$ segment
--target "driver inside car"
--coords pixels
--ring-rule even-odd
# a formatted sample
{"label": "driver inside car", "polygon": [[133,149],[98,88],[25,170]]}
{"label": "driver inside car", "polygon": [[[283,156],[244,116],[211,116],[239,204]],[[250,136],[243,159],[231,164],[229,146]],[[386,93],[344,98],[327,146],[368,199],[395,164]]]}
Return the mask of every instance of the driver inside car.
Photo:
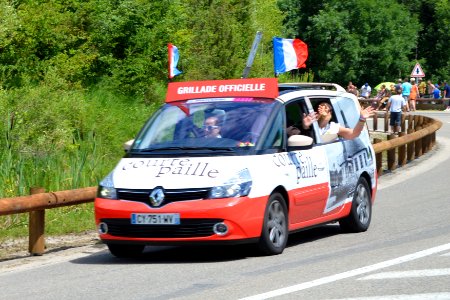
{"label": "driver inside car", "polygon": [[203,129],[205,133],[205,137],[210,138],[220,138],[222,137],[220,133],[221,127],[217,124],[219,124],[219,120],[217,117],[213,116],[212,116],[205,119],[203,127]]}

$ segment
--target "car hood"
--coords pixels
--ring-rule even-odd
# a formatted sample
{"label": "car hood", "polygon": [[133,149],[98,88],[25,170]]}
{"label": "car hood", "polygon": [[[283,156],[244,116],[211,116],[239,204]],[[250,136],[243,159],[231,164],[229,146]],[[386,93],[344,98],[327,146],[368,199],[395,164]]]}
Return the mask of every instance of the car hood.
{"label": "car hood", "polygon": [[115,168],[113,174],[113,180],[115,188],[140,189],[153,189],[154,187],[161,186],[168,189],[183,188],[192,188],[209,187],[221,184],[235,175],[241,170],[245,169],[249,164],[249,157],[237,157],[206,157],[162,158],[123,158]]}

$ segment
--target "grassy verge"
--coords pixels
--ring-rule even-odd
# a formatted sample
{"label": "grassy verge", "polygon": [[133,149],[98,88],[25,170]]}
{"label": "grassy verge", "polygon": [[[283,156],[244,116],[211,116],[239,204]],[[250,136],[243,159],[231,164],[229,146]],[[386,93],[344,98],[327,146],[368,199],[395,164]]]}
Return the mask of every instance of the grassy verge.
{"label": "grassy verge", "polygon": [[[0,198],[15,197],[29,194],[31,187],[42,187],[48,192],[74,189],[84,187],[95,186],[115,165],[123,154],[122,144],[134,136],[160,103],[148,103],[112,94],[105,90],[87,91],[79,90],[67,92],[43,86],[8,92],[0,91],[0,113],[6,117],[0,125]],[[79,205],[46,210],[46,234],[53,235],[81,232],[95,229],[92,203]],[[28,236],[28,214],[0,216],[0,241],[10,238]]]}

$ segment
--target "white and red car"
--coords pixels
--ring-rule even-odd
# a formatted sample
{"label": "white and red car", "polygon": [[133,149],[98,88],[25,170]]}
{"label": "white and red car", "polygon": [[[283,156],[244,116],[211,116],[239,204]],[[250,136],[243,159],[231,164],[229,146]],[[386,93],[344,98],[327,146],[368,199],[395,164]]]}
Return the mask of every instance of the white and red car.
{"label": "white and red car", "polygon": [[[321,136],[316,121],[310,136],[296,135],[288,138],[286,128],[292,124],[301,122],[303,115],[315,110],[318,104],[325,101],[333,105],[333,120],[352,129],[359,120],[359,105],[356,97],[335,84],[278,84],[276,78],[170,83],[165,104],[145,124],[127,152],[114,169],[100,184],[95,204],[95,216],[101,240],[106,243],[112,254],[119,257],[135,255],[143,251],[145,245],[229,243],[256,243],[264,254],[281,254],[286,246],[289,233],[316,225],[338,221],[344,231],[357,232],[366,231],[369,227],[377,183],[375,156],[366,128],[355,140],[345,140],[336,136]],[[205,119],[213,115],[219,123],[214,128],[220,129],[220,138],[207,137],[203,128]]]}

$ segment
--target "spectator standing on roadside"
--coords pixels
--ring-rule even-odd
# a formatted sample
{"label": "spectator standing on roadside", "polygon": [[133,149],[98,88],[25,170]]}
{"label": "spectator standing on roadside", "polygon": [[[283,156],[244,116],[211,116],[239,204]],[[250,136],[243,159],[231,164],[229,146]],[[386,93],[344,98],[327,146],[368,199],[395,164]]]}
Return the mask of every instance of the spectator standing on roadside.
{"label": "spectator standing on roadside", "polygon": [[410,104],[409,106],[411,111],[415,111],[416,109],[416,100],[419,94],[419,90],[414,79],[411,80],[411,84],[410,99]]}
{"label": "spectator standing on roadside", "polygon": [[391,131],[396,134],[400,131],[400,127],[402,111],[406,108],[408,109],[408,105],[404,98],[402,96],[402,90],[400,89],[396,89],[396,94],[391,96],[388,101],[387,108],[387,109],[390,113],[390,121]]}
{"label": "spectator standing on roadside", "polygon": [[447,103],[447,109],[446,107],[445,111],[450,111],[450,87],[448,83],[448,82],[445,81],[444,83],[443,98],[446,99],[444,98],[449,98],[448,102]]}
{"label": "spectator standing on roadside", "polygon": [[436,99],[440,99],[440,98],[441,94],[440,96],[441,90],[440,92],[439,85],[437,84],[435,84],[433,92],[433,98]]}
{"label": "spectator standing on roadside", "polygon": [[419,93],[420,97],[423,97],[426,93],[427,85],[425,81],[420,78],[419,79],[419,85],[418,83]]}
{"label": "spectator standing on roadside", "polygon": [[371,92],[371,88],[369,84],[367,83],[365,83],[361,88],[361,97],[368,99],[370,96]]}
{"label": "spectator standing on roadside", "polygon": [[385,103],[389,98],[390,94],[389,95],[389,91],[384,84],[381,87],[380,91],[379,91],[374,99],[377,101],[378,101],[378,105],[376,109],[379,110]]}
{"label": "spectator standing on roadside", "polygon": [[410,94],[412,86],[410,82],[409,83],[407,78],[405,78],[404,82],[402,84],[402,95],[406,102],[407,103],[409,104],[410,96]]}
{"label": "spectator standing on roadside", "polygon": [[354,94],[356,96],[358,96],[358,91],[356,86],[354,85],[353,84],[350,80],[347,87],[347,92]]}
{"label": "spectator standing on roadside", "polygon": [[428,80],[427,83],[427,95],[430,95],[430,97],[433,97],[433,94],[435,86],[432,84],[431,80]]}
{"label": "spectator standing on roadside", "polygon": [[395,91],[396,89],[394,84],[391,84],[390,87],[390,96],[393,95],[395,95]]}
{"label": "spectator standing on roadside", "polygon": [[397,82],[397,83],[394,87],[394,92],[391,94],[394,95],[396,94],[396,90],[399,89],[403,88],[402,87],[402,79],[398,79]]}

